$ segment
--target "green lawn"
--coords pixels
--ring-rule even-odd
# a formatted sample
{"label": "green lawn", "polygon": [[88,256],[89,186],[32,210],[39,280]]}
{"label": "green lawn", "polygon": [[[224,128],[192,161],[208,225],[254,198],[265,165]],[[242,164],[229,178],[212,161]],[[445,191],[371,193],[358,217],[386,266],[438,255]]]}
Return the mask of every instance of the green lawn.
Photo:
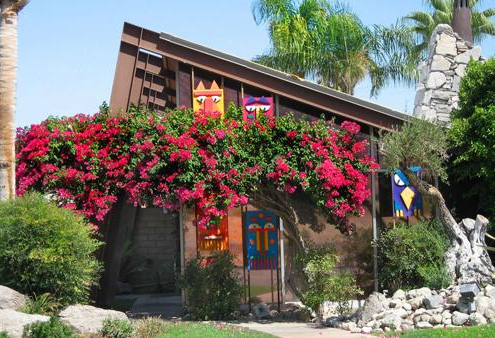
{"label": "green lawn", "polygon": [[[268,293],[272,292],[271,291],[271,287],[270,286],[262,285],[251,285],[251,297],[253,297]],[[274,289],[274,296],[276,299],[276,289]],[[246,289],[246,295],[248,294],[247,287]]]}
{"label": "green lawn", "polygon": [[177,323],[170,324],[161,335],[156,338],[160,338],[210,338],[245,337],[268,338],[272,338],[275,336],[263,333],[229,325],[219,324],[211,324],[188,322],[175,322]]}
{"label": "green lawn", "polygon": [[487,325],[483,326],[471,327],[467,327],[452,329],[433,329],[421,330],[406,332],[400,335],[400,337],[409,338],[439,338],[437,337],[446,338],[488,338],[495,337],[495,325]]}

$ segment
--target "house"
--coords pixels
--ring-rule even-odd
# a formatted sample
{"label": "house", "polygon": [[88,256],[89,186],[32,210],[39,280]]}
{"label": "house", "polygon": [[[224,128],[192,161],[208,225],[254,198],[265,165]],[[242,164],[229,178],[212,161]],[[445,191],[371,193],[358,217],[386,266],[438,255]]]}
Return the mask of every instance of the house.
{"label": "house", "polygon": [[[273,97],[275,115],[282,115],[292,112],[296,118],[316,119],[322,116],[339,121],[349,120],[359,123],[362,128],[360,136],[369,140],[371,155],[377,157],[376,137],[380,131],[388,131],[401,124],[410,117],[405,114],[328,88],[300,78],[187,41],[165,33],[158,33],[125,22],[121,41],[110,104],[114,114],[124,114],[131,104],[142,105],[157,111],[180,106],[191,107],[193,102],[192,92],[201,83],[208,89],[215,83],[223,90],[225,107],[230,103],[240,106],[244,97]],[[136,208],[120,201],[114,209],[107,226],[104,230],[107,243],[105,250],[106,271],[102,283],[102,298],[105,303],[115,295],[120,275],[127,273],[121,267],[121,262],[133,257],[141,257],[144,265],[148,262],[145,272],[129,271],[127,282],[131,284],[133,292],[167,292],[176,289],[173,271],[184,266],[186,261],[198,255],[197,229],[194,225],[195,210],[185,209],[178,213],[172,213],[156,208]],[[377,236],[380,223],[392,220],[391,184],[389,175],[374,175],[370,181],[372,196],[365,206],[366,212],[364,217],[351,220],[357,225],[357,235],[349,239],[330,225],[317,236],[301,224],[301,229],[318,242],[331,240],[341,257],[342,266],[357,271],[361,284],[370,289],[377,288],[377,268],[371,240]],[[228,216],[228,249],[237,256],[236,262],[244,279],[246,275],[244,256],[242,217],[243,213],[240,209],[232,209]],[[284,251],[291,245],[280,235],[280,267],[277,271],[277,276],[280,281],[278,295],[287,301],[293,298],[286,286]],[[273,284],[273,271],[251,271],[250,285],[268,291]],[[124,243],[133,242],[131,254]],[[270,297],[270,292],[261,293],[262,297]]]}

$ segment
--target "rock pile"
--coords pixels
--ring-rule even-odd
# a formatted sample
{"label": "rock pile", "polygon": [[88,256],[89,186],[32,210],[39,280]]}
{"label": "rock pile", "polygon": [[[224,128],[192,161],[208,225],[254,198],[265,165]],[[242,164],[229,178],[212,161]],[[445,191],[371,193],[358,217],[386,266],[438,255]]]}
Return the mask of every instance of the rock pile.
{"label": "rock pile", "polygon": [[370,295],[362,308],[350,317],[331,317],[326,319],[326,325],[354,332],[379,334],[384,332],[393,331],[401,332],[416,329],[454,327],[470,325],[471,326],[495,323],[495,287],[488,285],[475,297],[476,312],[470,313],[467,305],[460,300],[459,286],[454,286],[436,291],[424,288],[409,291],[397,290],[390,299],[382,294],[376,292]]}
{"label": "rock pile", "polygon": [[267,306],[269,305],[263,303],[253,304],[252,313],[248,313],[247,308],[242,313],[246,319],[250,320],[254,319],[259,320],[282,321],[297,322],[307,322],[311,320],[311,311],[300,304],[294,303],[290,303],[282,304],[279,312],[276,305]]}

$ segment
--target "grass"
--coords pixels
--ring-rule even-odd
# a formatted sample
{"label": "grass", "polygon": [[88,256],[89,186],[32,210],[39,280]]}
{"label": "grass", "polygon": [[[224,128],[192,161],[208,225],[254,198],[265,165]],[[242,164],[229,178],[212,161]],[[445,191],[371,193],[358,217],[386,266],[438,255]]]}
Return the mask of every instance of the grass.
{"label": "grass", "polygon": [[[270,286],[260,285],[251,285],[251,297],[259,296],[260,295],[264,294],[271,293],[271,288]],[[276,296],[276,289],[275,287],[274,292],[275,298]],[[246,287],[246,296],[248,293],[248,291]]]}
{"label": "grass", "polygon": [[495,325],[485,325],[483,326],[470,327],[456,328],[449,329],[447,328],[435,329],[431,329],[412,331],[403,333],[398,337],[405,338],[471,338],[488,338],[495,337]]}
{"label": "grass", "polygon": [[205,323],[183,322],[170,323],[157,338],[167,338],[171,337],[178,338],[220,338],[237,337],[273,338],[274,336],[268,334],[255,331],[244,328],[223,324],[217,324],[213,323],[209,324]]}

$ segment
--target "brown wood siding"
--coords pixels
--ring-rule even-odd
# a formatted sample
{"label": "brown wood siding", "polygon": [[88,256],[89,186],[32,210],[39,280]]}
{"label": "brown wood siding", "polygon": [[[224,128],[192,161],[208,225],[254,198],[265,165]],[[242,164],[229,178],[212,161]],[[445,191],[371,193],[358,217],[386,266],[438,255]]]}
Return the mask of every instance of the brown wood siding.
{"label": "brown wood siding", "polygon": [[191,67],[182,63],[179,63],[179,82],[180,86],[179,91],[179,106],[192,107],[191,89],[192,91],[191,80]]}
{"label": "brown wood siding", "polygon": [[[126,23],[124,29],[112,94],[111,107],[118,110],[128,97],[130,102],[136,102],[134,84],[129,79],[129,68],[133,68],[133,58],[132,53],[136,51],[132,46],[160,55],[194,67],[200,78],[209,79],[214,78],[220,82],[221,77],[242,83],[246,86],[251,86],[263,91],[284,97],[312,107],[312,111],[322,110],[329,116],[334,115],[344,119],[352,120],[367,125],[389,130],[403,123],[404,119],[381,111],[383,107],[355,99],[347,99],[345,95],[341,94],[330,95],[325,88],[317,89],[308,87],[309,82],[303,81],[285,80],[286,75],[277,76],[248,67],[240,63],[232,62],[207,50],[203,50],[160,38],[160,34]],[[180,102],[187,102],[187,95],[185,97]],[[132,95],[129,96],[129,81]],[[181,84],[181,93],[186,86]],[[214,74],[208,77],[207,73]]]}

